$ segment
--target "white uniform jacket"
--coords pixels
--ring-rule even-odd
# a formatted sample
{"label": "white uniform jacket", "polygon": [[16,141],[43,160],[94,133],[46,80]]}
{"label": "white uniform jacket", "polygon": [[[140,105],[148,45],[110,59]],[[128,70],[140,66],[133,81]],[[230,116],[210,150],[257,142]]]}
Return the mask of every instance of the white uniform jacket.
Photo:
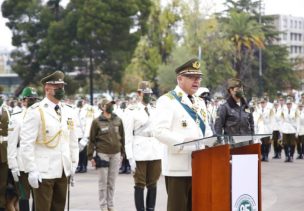
{"label": "white uniform jacket", "polygon": [[283,120],[283,109],[279,107],[277,108],[274,107],[273,109],[274,115],[273,125],[272,127],[273,131],[281,131],[282,124]]}
{"label": "white uniform jacket", "polygon": [[166,176],[192,176],[191,159],[191,152],[196,149],[194,146],[181,148],[182,147],[175,147],[174,144],[182,143],[186,141],[190,141],[195,139],[212,136],[213,134],[209,125],[207,115],[207,111],[204,103],[203,103],[195,96],[193,96],[194,103],[192,104],[187,95],[178,85],[174,90],[179,98],[181,99],[181,103],[188,105],[191,108],[201,117],[205,125],[205,136],[195,121],[188,113],[176,98],[168,93],[160,97],[157,102],[156,109],[157,117],[154,122],[154,136],[161,142],[165,144],[164,157],[162,161],[162,173]]}
{"label": "white uniform jacket", "polygon": [[274,119],[274,114],[273,110],[267,107],[264,108],[264,109],[260,107],[257,111],[257,123],[256,121],[257,128],[256,133],[259,134],[271,134],[273,130],[272,128]]}
{"label": "white uniform jacket", "polygon": [[304,134],[304,109],[300,110],[302,111],[298,111],[299,117],[298,115],[297,122],[297,133],[299,136],[303,136]]}
{"label": "white uniform jacket", "polygon": [[76,117],[77,115],[76,128],[77,138],[88,138],[90,133],[90,129],[92,124],[92,121],[100,114],[95,113],[94,108],[91,106],[87,104],[86,104],[81,108],[76,107],[75,109]]}
{"label": "white uniform jacket", "polygon": [[75,129],[75,117],[74,110],[69,106],[63,103],[59,103],[61,114],[61,118],[56,112],[54,108],[56,105],[46,98],[45,98],[40,102],[35,104],[29,108],[25,117],[21,130],[21,139],[20,143],[21,151],[21,155],[24,162],[25,172],[38,171],[43,179],[48,179],[61,178],[63,171],[67,177],[74,171],[78,163],[78,157],[79,153],[77,136]]}
{"label": "white uniform jacket", "polygon": [[297,116],[297,110],[292,108],[291,108],[289,112],[287,106],[283,111],[282,129],[282,133],[287,134],[296,134],[297,130],[296,126]]}
{"label": "white uniform jacket", "polygon": [[8,133],[8,165],[10,169],[17,168],[20,170],[18,171],[24,171],[24,167],[23,162],[21,157],[20,144],[20,133],[22,124],[27,111],[27,109],[23,109],[23,111],[20,111],[12,114],[10,119]]}
{"label": "white uniform jacket", "polygon": [[162,159],[163,151],[163,146],[156,138],[152,137],[152,124],[153,118],[157,118],[156,117],[155,109],[149,105],[147,106],[150,117],[145,110],[145,106],[140,102],[127,108],[123,119],[123,123],[125,131],[125,146],[126,154],[128,159],[133,159],[136,161],[142,161],[157,160]]}

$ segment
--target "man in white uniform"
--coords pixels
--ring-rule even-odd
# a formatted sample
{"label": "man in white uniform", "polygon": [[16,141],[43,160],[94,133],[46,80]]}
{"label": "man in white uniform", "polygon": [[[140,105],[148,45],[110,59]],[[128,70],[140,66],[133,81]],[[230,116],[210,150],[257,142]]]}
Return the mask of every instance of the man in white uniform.
{"label": "man in white uniform", "polygon": [[68,181],[69,177],[74,174],[77,166],[79,153],[77,136],[75,129],[75,116],[72,107],[61,102],[65,94],[64,89],[64,75],[62,71],[57,71],[52,74],[42,79],[41,82],[44,85],[45,97],[41,102],[35,104],[29,108],[25,117],[21,131],[21,139],[20,143],[21,151],[21,155],[23,160],[25,171],[29,173],[28,177],[29,183],[33,189],[34,195],[35,211],[63,211],[65,206]]}
{"label": "man in white uniform", "polygon": [[144,188],[147,187],[146,210],[149,211],[154,211],[156,199],[157,183],[161,173],[161,161],[163,149],[161,143],[152,136],[152,121],[156,116],[155,109],[150,104],[152,91],[149,82],[145,81],[140,82],[137,90],[140,101],[137,104],[129,106],[126,112],[124,120],[125,134],[125,143],[126,155],[133,167],[136,161],[136,164],[134,176],[135,187],[134,194],[136,211],[145,211],[144,200]]}
{"label": "man in white uniform", "polygon": [[30,210],[29,202],[30,194],[30,186],[28,182],[28,175],[25,173],[22,159],[20,155],[21,151],[20,150],[20,132],[23,122],[25,116],[27,112],[27,108],[34,104],[37,101],[38,97],[37,93],[35,89],[30,87],[25,87],[23,90],[21,95],[22,99],[23,107],[22,111],[17,112],[12,114],[9,125],[8,144],[8,164],[9,168],[10,168],[20,196],[19,202],[19,206],[21,210]]}
{"label": "man in white uniform", "polygon": [[191,211],[192,207],[192,199],[191,195],[192,189],[192,182],[191,153],[193,149],[177,147],[173,146],[176,144],[214,135],[213,134],[208,122],[207,112],[204,102],[194,95],[200,86],[202,75],[200,68],[200,64],[197,59],[192,59],[187,62],[175,70],[178,84],[175,89],[160,97],[157,102],[156,107],[156,112],[158,117],[154,122],[154,136],[161,142],[165,144],[165,154],[162,163],[162,172],[165,177],[166,187],[168,196],[167,211]]}

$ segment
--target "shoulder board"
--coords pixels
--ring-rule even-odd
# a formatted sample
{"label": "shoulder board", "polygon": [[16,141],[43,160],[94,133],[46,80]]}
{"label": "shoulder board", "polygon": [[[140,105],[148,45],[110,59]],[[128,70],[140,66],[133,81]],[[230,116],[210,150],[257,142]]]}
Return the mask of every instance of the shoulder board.
{"label": "shoulder board", "polygon": [[22,111],[20,111],[18,112],[12,113],[11,116],[22,113]]}
{"label": "shoulder board", "polygon": [[166,96],[170,99],[173,100],[175,98],[172,94],[171,92],[167,92],[164,96]]}
{"label": "shoulder board", "polygon": [[69,106],[67,107],[73,108],[73,106],[69,104],[64,103],[66,104],[63,105]]}
{"label": "shoulder board", "polygon": [[39,105],[39,102],[36,103],[29,107],[29,108],[34,109],[38,107],[39,107],[40,103]]}
{"label": "shoulder board", "polygon": [[138,108],[136,104],[132,105],[130,105],[126,108],[129,110],[134,110]]}

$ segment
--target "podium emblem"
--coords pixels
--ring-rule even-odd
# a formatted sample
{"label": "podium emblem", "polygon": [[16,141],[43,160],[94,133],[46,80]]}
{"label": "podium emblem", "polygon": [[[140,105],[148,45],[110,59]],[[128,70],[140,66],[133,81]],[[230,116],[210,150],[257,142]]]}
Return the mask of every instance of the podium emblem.
{"label": "podium emblem", "polygon": [[242,195],[238,198],[234,207],[233,211],[257,211],[257,205],[253,198],[249,195],[248,194],[244,194]]}

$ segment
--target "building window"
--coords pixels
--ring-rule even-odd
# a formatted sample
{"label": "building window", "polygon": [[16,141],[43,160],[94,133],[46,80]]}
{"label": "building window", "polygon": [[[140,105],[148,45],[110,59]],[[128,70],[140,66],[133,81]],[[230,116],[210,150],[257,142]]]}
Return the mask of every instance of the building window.
{"label": "building window", "polygon": [[283,19],[283,27],[286,28],[287,28],[287,22],[288,24],[287,19]]}
{"label": "building window", "polygon": [[287,40],[287,34],[285,33],[283,33],[283,40]]}
{"label": "building window", "polygon": [[290,49],[290,53],[293,54],[293,46],[291,46]]}
{"label": "building window", "polygon": [[296,19],[294,25],[295,23],[295,29],[297,29],[297,25],[298,21],[297,23]]}
{"label": "building window", "polygon": [[293,20],[290,20],[290,28],[293,28]]}
{"label": "building window", "polygon": [[299,46],[299,51],[300,55],[302,52],[302,48],[303,47]]}
{"label": "building window", "polygon": [[299,21],[299,29],[302,29],[302,21]]}

